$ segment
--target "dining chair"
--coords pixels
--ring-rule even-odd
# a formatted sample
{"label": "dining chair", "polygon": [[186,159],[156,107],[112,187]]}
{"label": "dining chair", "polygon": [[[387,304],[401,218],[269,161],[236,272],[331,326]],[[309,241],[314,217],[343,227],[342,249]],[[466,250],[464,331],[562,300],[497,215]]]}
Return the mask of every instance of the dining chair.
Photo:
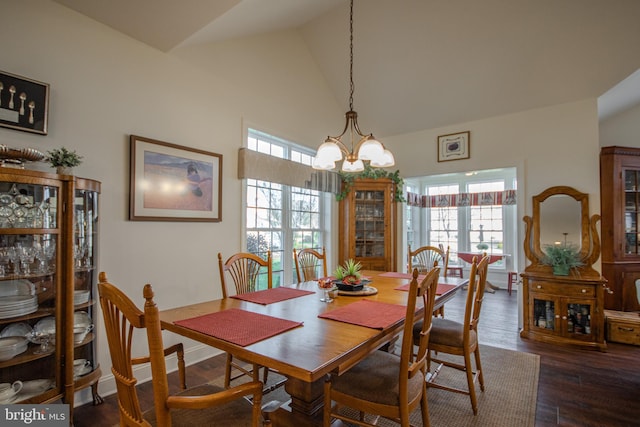
{"label": "dining chair", "polygon": [[[478,324],[486,283],[489,260],[489,256],[486,255],[479,261],[474,257],[469,276],[469,285],[466,300],[464,316],[462,322],[441,318],[434,318],[432,328],[427,359],[428,373],[427,386],[469,395],[474,415],[478,412],[475,384],[479,383],[481,391],[485,389],[478,340]],[[438,382],[438,375],[443,367],[447,367],[462,371],[466,374],[467,389],[456,387],[443,382]],[[441,354],[448,354],[463,357],[463,362],[441,359]],[[419,321],[414,328],[414,344],[419,344]],[[431,374],[431,362],[438,363],[437,369]],[[431,357],[432,352],[437,353],[438,357]],[[475,362],[475,370],[471,358],[472,354]]]}
{"label": "dining chair", "polygon": [[[300,249],[298,252],[294,247],[293,253],[296,269],[298,283],[305,281],[315,280],[319,277],[328,277],[327,271],[325,247],[323,247],[321,253],[311,248]],[[321,266],[322,270],[322,276],[317,275]]]}
{"label": "dining chair", "polygon": [[[445,252],[444,247],[441,243],[438,247],[432,246],[423,246],[418,248],[412,252],[410,244],[408,247],[408,271],[412,271],[413,268],[418,268],[419,272],[423,273],[428,271],[436,265],[442,265],[441,269],[443,277],[447,278],[448,266],[449,248],[448,246]],[[434,316],[444,317],[444,306],[440,306],[434,313]]]}
{"label": "dining chair", "polygon": [[[247,383],[228,389],[208,384],[182,390],[176,394],[170,395],[160,321],[157,307],[153,299],[154,295],[151,285],[145,285],[143,291],[145,302],[143,312],[118,288],[108,281],[106,273],[100,272],[99,277],[98,289],[112,365],[112,370],[116,383],[121,426],[156,426],[228,425],[231,420],[240,424],[254,427],[269,425],[268,414],[263,414],[261,409],[262,395],[262,383],[258,381]],[[146,330],[152,376],[154,405],[152,409],[142,412],[136,389],[137,380],[134,376],[132,358],[133,336],[135,331],[140,329]],[[251,404],[245,397],[252,397]]]}
{"label": "dining chair", "polygon": [[447,277],[449,247],[445,251],[443,246],[438,247],[434,246],[422,246],[413,251],[411,249],[411,244],[408,247],[408,271],[412,271],[414,268],[418,268],[419,272],[422,273],[426,272],[433,268],[435,263],[441,266],[442,273],[443,277]]}
{"label": "dining chair", "polygon": [[[252,253],[241,252],[233,255],[223,262],[222,254],[218,253],[219,268],[223,298],[228,298],[229,294],[226,278],[227,274],[231,277],[235,290],[235,295],[257,291],[260,274],[266,267],[267,285],[268,290],[272,288],[272,263],[271,252],[268,251],[266,260]],[[256,382],[259,378],[259,374],[260,366],[254,363],[250,369],[244,367],[248,364],[239,359],[239,363],[234,362],[234,358],[231,353],[227,353],[227,358],[225,372],[224,386],[228,388],[232,381],[246,375],[250,377]],[[268,378],[268,369],[264,367],[263,377],[263,381],[266,385]],[[237,371],[238,375],[232,376],[233,370]]]}
{"label": "dining chair", "polygon": [[[341,375],[330,373],[324,385],[324,403],[323,426],[329,427],[334,419],[365,426],[373,426],[377,419],[373,421],[367,420],[366,414],[393,420],[405,427],[410,425],[409,416],[420,404],[423,426],[429,426],[429,419],[425,377],[432,316],[440,268],[436,267],[429,271],[422,281],[418,282],[418,270],[414,269],[408,295],[401,350],[400,355],[380,351],[376,351]],[[418,351],[414,354],[412,334],[418,298],[422,299],[425,316],[419,335]],[[356,419],[339,410],[344,406],[350,408],[358,413]]]}

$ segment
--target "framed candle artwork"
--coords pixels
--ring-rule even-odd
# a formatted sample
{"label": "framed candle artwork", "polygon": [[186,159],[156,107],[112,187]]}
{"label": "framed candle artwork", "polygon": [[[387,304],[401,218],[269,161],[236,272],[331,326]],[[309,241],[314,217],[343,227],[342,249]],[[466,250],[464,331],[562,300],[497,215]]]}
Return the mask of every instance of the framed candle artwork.
{"label": "framed candle artwork", "polygon": [[468,131],[438,136],[437,142],[438,150],[438,162],[466,159],[470,158],[470,131]]}
{"label": "framed candle artwork", "polygon": [[35,133],[43,135],[47,135],[47,130],[49,95],[50,88],[49,84],[22,77],[2,71],[0,71],[0,126],[17,130]]}

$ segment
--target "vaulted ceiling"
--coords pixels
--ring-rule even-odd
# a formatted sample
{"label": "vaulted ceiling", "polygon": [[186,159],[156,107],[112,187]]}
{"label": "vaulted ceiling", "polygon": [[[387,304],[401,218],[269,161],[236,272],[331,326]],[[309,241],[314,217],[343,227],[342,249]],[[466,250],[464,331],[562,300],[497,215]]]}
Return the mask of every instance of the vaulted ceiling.
{"label": "vaulted ceiling", "polygon": [[[640,68],[640,1],[633,0],[356,0],[354,8],[354,106],[360,115],[363,127],[379,136],[400,134],[590,98],[599,98],[601,117],[638,104],[640,75],[633,73]],[[343,0],[53,0],[168,54],[186,48],[292,29],[299,32],[338,103],[348,108],[349,34],[349,1]],[[607,92],[629,76],[624,85]]]}

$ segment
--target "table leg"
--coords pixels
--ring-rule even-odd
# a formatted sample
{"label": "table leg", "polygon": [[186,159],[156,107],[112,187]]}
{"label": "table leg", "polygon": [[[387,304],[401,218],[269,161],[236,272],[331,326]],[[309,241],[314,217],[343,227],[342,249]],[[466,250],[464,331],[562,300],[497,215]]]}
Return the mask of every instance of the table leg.
{"label": "table leg", "polygon": [[281,407],[270,416],[271,420],[274,427],[284,426],[287,427],[312,426],[322,426],[324,390],[324,378],[311,383],[306,382],[293,378],[289,378],[285,384],[285,389],[291,397],[291,401]]}

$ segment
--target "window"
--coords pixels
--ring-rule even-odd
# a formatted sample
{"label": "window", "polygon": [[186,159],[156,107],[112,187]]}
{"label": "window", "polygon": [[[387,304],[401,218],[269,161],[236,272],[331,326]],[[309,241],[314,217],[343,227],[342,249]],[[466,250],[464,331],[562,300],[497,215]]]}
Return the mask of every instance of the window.
{"label": "window", "polygon": [[[445,203],[427,208],[413,206],[407,209],[407,240],[413,248],[426,245],[437,246],[441,244],[450,249],[450,264],[458,264],[457,251],[475,252],[481,250],[490,253],[498,253],[515,254],[517,241],[516,212],[515,205],[485,204],[466,206],[454,206]],[[432,196],[466,193],[488,193],[516,189],[515,168],[502,169],[434,176],[406,180],[406,191]],[[492,270],[505,270],[508,265],[516,264],[513,257],[508,257],[489,265]]]}
{"label": "window", "polygon": [[[273,287],[297,281],[292,255],[293,249],[312,248],[320,250],[325,246],[326,226],[325,216],[328,209],[328,196],[322,192],[253,179],[247,179],[245,184],[246,198],[246,241],[247,251],[266,258],[266,253],[269,249],[272,253],[273,275]],[[252,150],[311,166],[313,151],[276,137],[254,130],[249,128],[247,147]],[[266,276],[260,282],[259,288],[266,288]]]}

